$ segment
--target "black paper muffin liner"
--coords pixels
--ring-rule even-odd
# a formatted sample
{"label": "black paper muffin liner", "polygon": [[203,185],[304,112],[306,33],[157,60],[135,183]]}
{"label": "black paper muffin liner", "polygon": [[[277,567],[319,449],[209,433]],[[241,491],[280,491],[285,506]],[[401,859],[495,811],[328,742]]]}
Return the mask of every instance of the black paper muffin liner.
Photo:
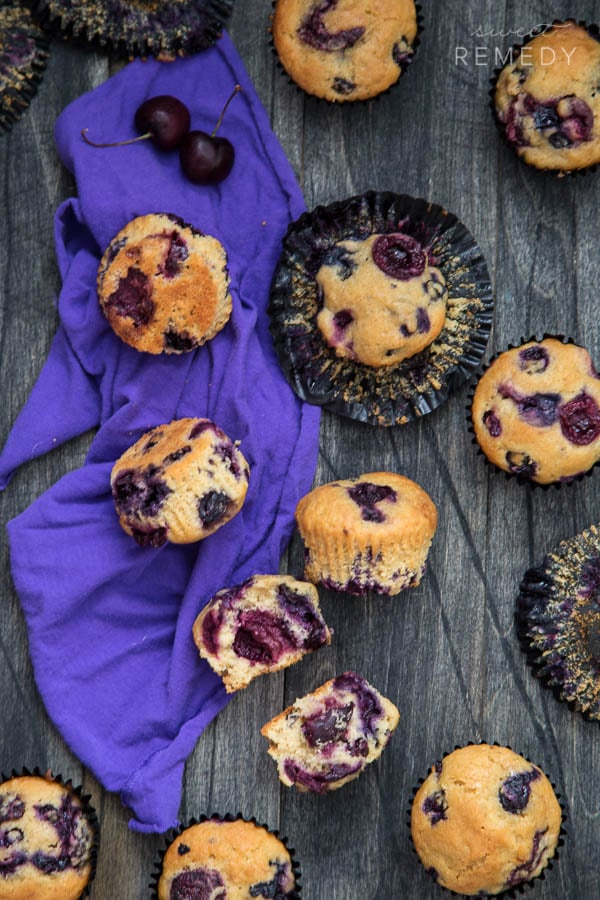
{"label": "black paper muffin liner", "polygon": [[[508,888],[496,894],[480,893],[476,896],[493,898],[493,900],[514,900],[518,895],[522,895],[535,888],[538,883],[544,881],[546,873],[553,869],[555,863],[559,863],[560,849],[564,846],[567,833],[567,815],[565,806],[555,783],[540,765],[532,761],[529,757],[507,744],[501,744],[495,741],[491,743],[483,741],[469,741],[465,744],[457,745],[451,750],[442,754],[440,761],[447,757],[450,753],[463,747],[484,744],[499,747],[503,747],[517,753],[530,764],[542,770],[550,782],[561,810],[561,826],[555,852],[539,875],[531,879],[524,881],[512,888]],[[423,866],[412,837],[412,809],[417,792],[430,774],[430,769],[427,774],[419,779],[413,787],[406,812],[406,822],[411,848],[421,866]],[[433,883],[437,885],[440,895],[450,895],[463,898],[467,895],[455,891],[440,884],[435,877],[436,872],[425,869]]]}
{"label": "black paper muffin liner", "polygon": [[600,534],[596,525],[561,543],[546,555],[539,566],[529,569],[524,575],[516,602],[515,625],[521,648],[534,675],[562,701],[591,721],[600,721]]}
{"label": "black paper muffin liner", "polygon": [[254,825],[265,830],[278,839],[285,847],[290,857],[295,880],[295,888],[291,894],[286,895],[286,900],[300,900],[302,892],[300,865],[296,857],[296,850],[290,847],[288,838],[281,835],[277,829],[271,829],[268,825],[259,822],[255,817],[248,818],[239,813],[221,815],[217,813],[202,815],[198,818],[193,817],[186,823],[170,830],[165,836],[164,846],[160,849],[154,870],[151,875],[149,886],[151,893],[151,900],[158,900],[158,887],[162,871],[164,855],[170,846],[184,831],[192,826],[208,821],[234,822],[240,820]]}
{"label": "black paper muffin liner", "polygon": [[0,5],[0,128],[6,131],[20,118],[34,96],[47,64],[49,53],[49,38],[33,19],[30,10],[13,0]]}
{"label": "black paper muffin liner", "polygon": [[[357,100],[346,99],[334,100],[318,96],[307,91],[297,84],[287,70],[281,60],[275,46],[271,26],[269,26],[269,45],[280,73],[287,78],[288,83],[296,88],[299,93],[311,98],[315,102],[331,106],[358,106],[378,100],[390,93],[400,82],[403,76],[407,71],[415,57],[422,38],[424,27],[424,18],[421,3],[415,0],[417,31],[412,46],[412,53],[406,55],[401,62],[398,78],[387,88],[371,97]],[[271,0],[272,11],[271,18],[273,18],[274,11],[278,0]]]}
{"label": "black paper muffin liner", "polygon": [[221,35],[224,24],[231,12],[234,0],[135,0],[55,0],[27,0],[42,25],[53,34],[69,38],[79,43],[103,50],[123,59],[154,56],[163,60],[173,59],[178,56],[188,56],[212,46]]}
{"label": "black paper muffin liner", "polygon": [[471,436],[471,442],[475,446],[477,453],[483,460],[489,471],[508,480],[514,481],[533,490],[547,491],[551,489],[559,490],[565,487],[571,487],[576,483],[592,476],[596,468],[600,463],[600,459],[586,471],[566,480],[547,483],[539,483],[520,474],[513,473],[500,468],[488,459],[477,440],[473,423],[472,407],[475,391],[482,376],[502,354],[531,342],[539,342],[545,339],[554,339],[566,344],[571,344],[582,347],[583,345],[563,335],[544,333],[541,337],[533,336],[526,338],[521,338],[518,343],[511,343],[505,348],[496,352],[482,367],[478,378],[470,385],[466,410],[467,429]]}
{"label": "black paper muffin liner", "polygon": [[87,885],[77,899],[82,900],[90,896],[91,887],[96,874],[97,862],[100,840],[100,827],[95,809],[91,803],[91,795],[83,793],[83,787],[74,785],[72,779],[65,780],[61,774],[55,774],[49,770],[43,771],[38,767],[31,769],[24,767],[18,769],[12,769],[10,774],[0,773],[0,784],[12,778],[31,777],[41,778],[47,781],[56,783],[76,796],[81,804],[84,815],[92,833],[92,843],[89,856],[91,870]]}
{"label": "black paper muffin liner", "polygon": [[[523,164],[534,171],[561,179],[567,176],[582,176],[596,171],[599,167],[600,163],[595,163],[588,166],[571,169],[556,168],[552,169],[542,168],[526,161],[507,137],[505,125],[500,121],[497,113],[495,99],[496,89],[499,76],[506,66],[499,66],[494,69],[490,79],[489,104],[495,124],[502,141]],[[589,24],[581,20],[569,19],[553,19],[551,26],[563,25],[569,23],[574,23],[586,29],[593,38],[600,41],[600,27],[596,24]],[[539,29],[535,29],[527,35],[523,41],[513,45],[510,51],[510,58],[514,61],[524,46],[540,34]]]}
{"label": "black paper muffin liner", "polygon": [[[269,310],[274,345],[284,374],[296,393],[307,402],[368,424],[390,426],[406,424],[433,411],[467,380],[480,363],[490,335],[493,315],[492,287],[485,259],[476,241],[455,215],[432,203],[396,193],[372,191],[307,212],[289,227],[272,283]],[[436,339],[425,350],[393,366],[373,368],[351,359],[340,358],[325,342],[315,321],[321,304],[315,276],[324,257],[339,240],[365,239],[372,234],[387,234],[401,231],[418,239],[444,275],[448,291],[446,324]]]}

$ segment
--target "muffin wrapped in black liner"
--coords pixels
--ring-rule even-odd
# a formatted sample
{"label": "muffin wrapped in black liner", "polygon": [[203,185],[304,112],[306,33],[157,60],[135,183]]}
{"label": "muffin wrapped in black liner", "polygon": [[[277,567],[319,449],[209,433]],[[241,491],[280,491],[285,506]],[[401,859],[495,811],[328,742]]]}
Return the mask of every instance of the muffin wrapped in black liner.
{"label": "muffin wrapped in black liner", "polygon": [[[152,900],[164,900],[174,895],[173,891],[174,885],[182,891],[176,896],[221,896],[221,888],[224,897],[227,885],[223,881],[219,863],[235,872],[236,885],[230,887],[240,890],[245,886],[255,859],[257,843],[256,838],[247,849],[242,845],[246,837],[254,832],[264,832],[270,851],[281,850],[288,859],[283,865],[275,859],[269,858],[270,879],[248,885],[249,895],[258,899],[279,898],[287,900],[300,900],[302,888],[299,882],[301,876],[299,864],[295,857],[295,849],[288,847],[288,839],[266,825],[258,822],[255,817],[245,818],[241,813],[221,815],[215,813],[190,819],[188,823],[172,830],[166,836],[165,844],[160,852],[149,886]],[[230,838],[236,843],[228,846],[226,839],[220,847],[216,831],[211,837],[206,855],[197,845],[196,838],[202,826],[213,824],[227,826],[240,824],[243,830]],[[228,849],[232,852],[228,863],[224,863],[220,855]],[[175,869],[177,873],[174,881],[168,869]],[[162,877],[166,871],[167,877]]]}
{"label": "muffin wrapped in black liner", "polygon": [[137,56],[153,56],[165,60],[181,56],[188,56],[211,46],[221,35],[223,25],[233,8],[233,0],[143,0],[33,0],[29,0],[30,5],[45,28],[56,34],[69,37],[79,42],[108,50],[116,56],[127,59]]}
{"label": "muffin wrapped in black liner", "polygon": [[[288,230],[272,284],[269,310],[275,347],[282,368],[293,389],[305,401],[369,424],[391,426],[405,424],[434,410],[468,379],[483,357],[491,329],[493,310],[492,288],[485,259],[473,237],[455,215],[434,204],[405,195],[371,191],[303,214]],[[348,240],[362,241],[373,235],[400,234],[413,238],[444,276],[447,289],[447,308],[444,328],[428,347],[411,357],[391,366],[372,367],[350,358],[340,358],[324,339],[316,322],[323,301],[315,275],[337,243]]]}
{"label": "muffin wrapped in black liner", "polygon": [[49,38],[41,28],[35,23],[29,10],[13,0],[0,5],[0,129],[8,130],[16,122],[27,108],[36,91],[47,64],[48,56]]}
{"label": "muffin wrapped in black liner", "polygon": [[597,526],[593,526],[561,544],[546,555],[540,565],[527,571],[521,583],[516,605],[515,622],[520,643],[534,674],[550,689],[559,700],[567,702],[573,710],[581,712],[587,719],[600,721],[600,534]]}

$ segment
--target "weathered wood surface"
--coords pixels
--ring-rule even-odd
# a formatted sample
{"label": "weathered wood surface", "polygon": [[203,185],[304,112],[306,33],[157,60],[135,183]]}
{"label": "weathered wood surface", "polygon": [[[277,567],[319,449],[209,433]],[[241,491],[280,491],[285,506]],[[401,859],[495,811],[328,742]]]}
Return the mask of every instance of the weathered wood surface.
{"label": "weathered wood surface", "polygon": [[[559,787],[569,813],[568,840],[554,869],[528,893],[528,897],[588,900],[600,896],[599,730],[558,702],[529,674],[512,630],[514,601],[521,575],[557,543],[600,519],[598,475],[561,491],[532,492],[491,473],[476,454],[465,428],[466,388],[448,404],[416,425],[386,431],[324,415],[317,483],[383,468],[399,470],[423,485],[437,502],[441,520],[423,585],[396,600],[344,598],[323,591],[322,604],[336,635],[333,646],[283,674],[261,679],[239,695],[207,730],[187,763],[181,818],[215,810],[252,814],[288,835],[302,862],[306,900],[426,899],[443,896],[419,865],[410,847],[405,817],[413,784],[444,751],[476,739],[510,745],[545,768]],[[495,280],[497,305],[490,352],[531,334],[565,333],[587,345],[597,362],[600,358],[597,305],[600,175],[560,181],[528,171],[499,141],[486,103],[495,47],[508,48],[510,37],[477,37],[474,31],[529,29],[547,14],[539,1],[439,0],[425,4],[425,31],[418,57],[400,86],[374,103],[332,109],[300,94],[278,69],[268,43],[270,0],[238,0],[229,28],[301,183],[309,208],[371,188],[394,190],[428,198],[454,211],[479,239]],[[47,74],[29,111],[8,135],[0,136],[1,377],[3,404],[0,437],[4,440],[39,373],[57,324],[53,296],[60,285],[53,255],[52,220],[57,203],[74,191],[53,146],[53,120],[70,100],[110,76],[107,57],[54,42]],[[24,621],[9,575],[6,538],[2,542],[0,626],[0,770],[25,764],[49,767],[84,783],[92,793],[102,823],[102,844],[93,900],[136,900],[147,895],[148,877],[160,838],[127,831],[127,813],[75,759],[48,719],[33,682]],[[258,729],[271,715],[333,674],[353,667],[398,703],[402,715],[399,727],[385,755],[357,781],[326,798],[310,797],[280,787]],[[0,514],[3,525],[65,473],[82,463],[89,435],[23,468],[0,498]],[[577,4],[555,3],[551,14],[593,20],[597,4],[586,0]],[[286,561],[293,574],[301,571],[300,544],[295,537]],[[468,48],[468,65],[455,63],[456,46]]]}

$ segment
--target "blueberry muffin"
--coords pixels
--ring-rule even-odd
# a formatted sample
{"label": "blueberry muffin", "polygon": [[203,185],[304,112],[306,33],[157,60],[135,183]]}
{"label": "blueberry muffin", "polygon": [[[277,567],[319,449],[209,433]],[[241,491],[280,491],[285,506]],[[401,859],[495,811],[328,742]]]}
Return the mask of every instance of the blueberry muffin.
{"label": "blueberry muffin", "polygon": [[590,719],[600,721],[600,536],[596,525],[562,543],[546,555],[541,564],[527,571],[520,586],[516,613],[517,629],[521,644],[536,675],[552,688],[556,696]]}
{"label": "blueberry muffin", "polygon": [[27,774],[14,776],[0,784],[0,896],[5,900],[76,900],[83,895],[94,874],[98,835],[96,815],[85,799],[70,783],[63,784],[48,774],[44,776]]}
{"label": "blueberry muffin", "polygon": [[0,4],[0,128],[7,130],[17,121],[28,106],[31,98],[34,94],[47,64],[49,39],[32,17],[31,11],[21,4],[14,2]]}
{"label": "blueberry muffin", "polygon": [[274,46],[280,61],[290,77],[307,93],[334,102],[364,100],[381,93],[397,82],[415,52],[418,31],[417,14],[414,0],[374,0],[368,3],[363,0],[277,0],[272,27]]}
{"label": "blueberry muffin", "polygon": [[540,874],[556,851],[562,824],[562,811],[550,782],[541,770],[508,748],[479,744],[457,749],[432,766],[430,773],[416,792],[411,811],[411,832],[414,846],[422,863],[438,884],[460,895],[493,895],[516,887]]}
{"label": "blueberry muffin", "polygon": [[600,382],[587,350],[574,344],[566,344],[555,338],[546,338],[541,341],[531,341],[502,353],[493,361],[476,386],[472,402],[472,418],[476,441],[488,460],[506,472],[539,484],[567,482],[588,471],[600,457]]}
{"label": "blueberry muffin", "polygon": [[290,576],[274,575],[255,575],[239,585],[218,592],[206,605],[194,623],[193,635],[200,654],[223,680],[227,692],[232,692],[246,687],[257,676],[282,669],[297,662],[308,653],[331,643],[331,633],[321,614],[317,589],[311,584],[299,581]]}
{"label": "blueberry muffin", "polygon": [[431,264],[427,253],[416,239],[406,234],[373,235],[362,241],[350,240],[337,243],[317,272],[316,279],[320,290],[322,307],[317,316],[317,324],[327,344],[340,356],[354,359],[368,366],[390,366],[415,355],[434,341],[445,325],[447,292],[444,277],[440,270]]}
{"label": "blueberry muffin", "polygon": [[497,80],[494,101],[497,116],[507,140],[525,162],[541,170],[553,170],[565,173],[585,168],[600,163],[600,43],[596,34],[572,21],[556,24],[524,45],[517,56],[502,70]]}
{"label": "blueberry muffin", "polygon": [[376,472],[362,475],[357,478],[333,482],[316,488],[299,501],[296,511],[296,522],[305,546],[305,578],[332,590],[359,595],[372,591],[381,594],[396,594],[405,588],[417,586],[421,581],[428,553],[437,525],[437,509],[428,494],[413,481],[396,473]]}
{"label": "blueberry muffin", "polygon": [[163,855],[155,895],[158,900],[183,900],[187,898],[201,898],[205,900],[249,900],[256,898],[296,899],[299,894],[297,886],[299,868],[285,842],[265,827],[252,821],[215,816],[192,824],[180,832],[171,842]]}
{"label": "blueberry muffin", "polygon": [[232,306],[226,252],[217,238],[203,234],[171,214],[151,214],[133,219],[113,239],[104,253],[98,270],[97,287],[100,305],[111,327],[123,341],[138,350],[154,354],[188,352],[210,340],[222,329],[230,318]]}
{"label": "blueberry muffin", "polygon": [[382,695],[359,674],[349,671],[328,681],[311,693],[301,698],[263,726],[260,733],[271,742],[267,752],[277,762],[279,778],[286,787],[294,785],[299,791],[323,794],[337,789],[360,775],[367,765],[380,757],[399,721],[399,712],[393,703]]}
{"label": "blueberry muffin", "polygon": [[166,542],[185,544],[201,540],[212,534],[233,518],[243,505],[248,488],[249,467],[238,447],[220,428],[208,419],[184,418],[157,427],[146,433],[117,460],[111,472],[111,489],[121,527],[142,546],[159,547]]}

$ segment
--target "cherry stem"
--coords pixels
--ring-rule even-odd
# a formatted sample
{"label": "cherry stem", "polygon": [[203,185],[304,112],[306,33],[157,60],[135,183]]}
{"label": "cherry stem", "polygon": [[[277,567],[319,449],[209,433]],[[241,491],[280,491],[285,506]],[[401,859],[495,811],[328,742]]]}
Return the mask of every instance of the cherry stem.
{"label": "cherry stem", "polygon": [[81,131],[81,136],[88,145],[98,148],[113,147],[125,146],[140,141],[152,138],[153,134],[149,132],[131,139],[123,141],[111,143],[96,143],[87,137],[87,131],[90,130],[86,128]]}
{"label": "cherry stem", "polygon": [[242,89],[240,85],[236,84],[234,89],[225,104],[223,108],[219,118],[214,129],[211,133],[210,137],[215,137],[216,134],[222,122],[227,109],[236,94],[240,92]]}

